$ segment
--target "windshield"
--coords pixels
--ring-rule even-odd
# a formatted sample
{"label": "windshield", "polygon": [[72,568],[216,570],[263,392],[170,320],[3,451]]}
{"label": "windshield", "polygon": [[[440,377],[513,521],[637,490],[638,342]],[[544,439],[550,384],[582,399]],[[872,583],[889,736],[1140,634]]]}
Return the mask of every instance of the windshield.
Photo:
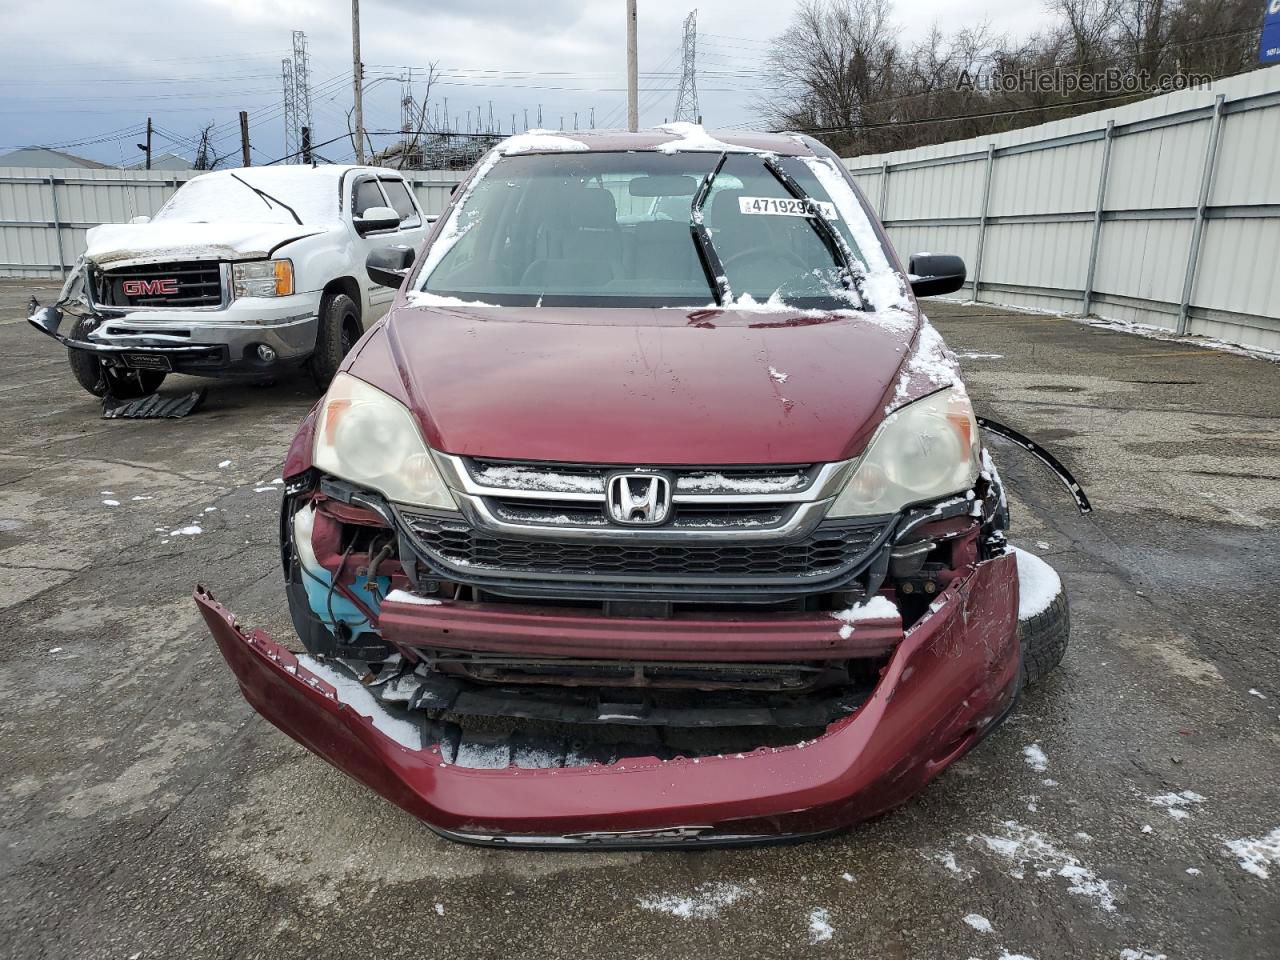
{"label": "windshield", "polygon": [[184,184],[155,215],[152,222],[198,222],[231,221],[258,223],[277,223],[297,225],[293,215],[278,203],[255,192],[249,184],[293,208],[304,224],[328,224],[340,219],[339,179],[327,171],[315,171],[308,168],[256,169],[235,170],[242,183],[226,171],[202,175]]}
{"label": "windshield", "polygon": [[[841,255],[806,216],[806,208],[767,167],[763,155],[733,152],[725,158],[700,209],[713,257],[701,256],[691,221],[695,196],[702,181],[721,164],[716,153],[599,153],[523,155],[498,160],[459,203],[429,253],[420,274],[419,290],[462,301],[510,305],[704,306],[716,299],[716,259],[733,297],[738,302],[779,300],[796,307],[835,309],[863,306],[841,263]],[[820,209],[847,244],[855,273],[866,273],[867,243],[875,243],[874,262],[885,264],[884,254],[851,190],[835,203],[812,168],[813,158],[778,158],[779,165]]]}

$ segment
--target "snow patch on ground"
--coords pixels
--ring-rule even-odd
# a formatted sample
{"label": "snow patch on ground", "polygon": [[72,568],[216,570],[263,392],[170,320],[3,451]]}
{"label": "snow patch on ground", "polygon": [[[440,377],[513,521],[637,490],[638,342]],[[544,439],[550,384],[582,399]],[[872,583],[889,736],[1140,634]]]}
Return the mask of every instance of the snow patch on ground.
{"label": "snow patch on ground", "polygon": [[554,131],[534,128],[525,133],[510,137],[499,144],[496,149],[504,156],[511,156],[528,153],[579,152],[590,150],[587,144]]}
{"label": "snow patch on ground", "polygon": [[168,532],[170,537],[181,536],[194,536],[203,533],[202,527],[197,524],[192,524]]}
{"label": "snow patch on ground", "polygon": [[839,631],[842,639],[847,639],[853,635],[857,624],[863,622],[892,620],[900,617],[900,612],[892,601],[881,595],[876,595],[862,604],[851,607],[846,610],[828,614],[834,619],[844,624]]}
{"label": "snow patch on ground", "polygon": [[1026,763],[1032,767],[1032,769],[1038,772],[1046,772],[1048,768],[1048,760],[1047,756],[1038,744],[1032,744],[1023,748],[1023,755]]}
{"label": "snow patch on ground", "polygon": [[427,606],[441,605],[442,601],[435,599],[420,597],[399,589],[391,591],[386,597],[384,601]]}
{"label": "snow patch on ground", "polygon": [[1162,953],[1157,953],[1143,949],[1124,948],[1119,954],[1120,960],[1168,960],[1167,955]]}
{"label": "snow patch on ground", "polygon": [[1010,864],[1009,874],[1016,879],[1024,879],[1029,867],[1040,878],[1058,877],[1069,881],[1068,892],[1091,899],[1099,909],[1108,912],[1116,911],[1115,896],[1111,889],[1111,882],[1100,878],[1074,855],[1065,851],[1035,830],[1013,821],[1004,821],[1001,833],[971,835],[966,838],[970,844],[981,846]]}
{"label": "snow patch on ground", "polygon": [[1252,688],[1247,691],[1249,695],[1255,697],[1266,701],[1267,697],[1257,689]]}
{"label": "snow patch on ground", "polygon": [[829,911],[825,908],[816,908],[809,914],[809,932],[810,944],[814,945],[832,940],[834,930],[829,921]]}
{"label": "snow patch on ground", "polygon": [[335,688],[337,700],[361,716],[371,719],[375,729],[405,748],[415,750],[422,749],[422,740],[419,728],[414,724],[391,715],[358,680],[308,655],[298,655],[298,662],[317,677]]}
{"label": "snow patch on ground", "polygon": [[1224,845],[1238,860],[1241,868],[1261,879],[1270,879],[1269,865],[1280,866],[1280,827],[1264,837],[1248,838],[1226,841]]}
{"label": "snow patch on ground", "polygon": [[120,505],[119,501],[112,499],[105,499],[101,502],[105,505],[109,507],[116,507]]}
{"label": "snow patch on ground", "polygon": [[232,460],[223,460],[217,464],[219,469],[224,469],[232,465]]}
{"label": "snow patch on ground", "polygon": [[949,872],[967,881],[976,875],[976,870],[971,867],[963,866],[959,864],[953,851],[941,851],[925,855],[925,859],[937,863]]}
{"label": "snow patch on ground", "polygon": [[1019,579],[1019,620],[1027,620],[1045,612],[1062,590],[1061,579],[1053,567],[1036,555],[1016,547],[1014,551],[1016,556]]}
{"label": "snow patch on ground", "polygon": [[723,882],[708,882],[700,885],[692,895],[663,894],[639,899],[638,903],[641,908],[650,911],[666,913],[681,919],[713,919],[718,916],[721,910],[731,906],[750,895],[750,891],[741,886]]}
{"label": "snow patch on ground", "polygon": [[983,933],[993,933],[993,927],[990,921],[984,916],[975,913],[967,915],[963,918],[963,922],[967,924],[974,929]]}
{"label": "snow patch on ground", "polygon": [[1186,819],[1190,817],[1189,808],[1194,804],[1200,804],[1206,802],[1204,797],[1192,791],[1184,791],[1180,793],[1170,793],[1146,798],[1151,805],[1166,809],[1170,817],[1177,819]]}

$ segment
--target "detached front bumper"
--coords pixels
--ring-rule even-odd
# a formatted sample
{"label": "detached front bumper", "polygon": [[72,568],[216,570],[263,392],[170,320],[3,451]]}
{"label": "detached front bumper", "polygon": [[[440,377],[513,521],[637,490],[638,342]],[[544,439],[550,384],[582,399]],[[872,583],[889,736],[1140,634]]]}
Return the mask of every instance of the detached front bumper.
{"label": "detached front bumper", "polygon": [[[161,370],[207,376],[259,376],[285,365],[301,362],[313,352],[318,330],[319,295],[304,294],[272,300],[256,299],[238,300],[230,307],[218,311],[149,309],[130,312],[103,311],[93,316],[94,326],[86,335],[74,338],[61,330],[75,322],[56,306],[38,309],[27,319],[33,326],[73,350],[93,353],[109,365],[135,369]],[[269,347],[271,358],[263,359],[258,347]]]}
{"label": "detached front bumper", "polygon": [[1012,706],[1018,685],[1017,578],[1014,556],[1006,555],[979,564],[937,598],[929,614],[900,636],[871,698],[813,742],[734,755],[668,760],[629,758],[612,764],[544,769],[471,769],[448,764],[427,728],[378,717],[380,706],[359,684],[332,685],[261,631],[245,634],[232,615],[199,587],[194,599],[249,703],[268,720],[323,758],[453,840],[514,846],[651,846],[748,843],[816,835],[848,826],[900,805],[987,734]]}

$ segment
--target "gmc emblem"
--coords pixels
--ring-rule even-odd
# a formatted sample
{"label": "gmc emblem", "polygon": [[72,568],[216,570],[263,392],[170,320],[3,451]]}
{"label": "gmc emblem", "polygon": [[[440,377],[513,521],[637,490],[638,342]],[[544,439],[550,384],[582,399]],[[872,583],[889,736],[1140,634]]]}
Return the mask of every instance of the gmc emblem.
{"label": "gmc emblem", "polygon": [[178,293],[178,283],[176,279],[159,279],[157,280],[127,280],[123,282],[122,288],[125,296],[134,297],[165,295],[170,295]]}

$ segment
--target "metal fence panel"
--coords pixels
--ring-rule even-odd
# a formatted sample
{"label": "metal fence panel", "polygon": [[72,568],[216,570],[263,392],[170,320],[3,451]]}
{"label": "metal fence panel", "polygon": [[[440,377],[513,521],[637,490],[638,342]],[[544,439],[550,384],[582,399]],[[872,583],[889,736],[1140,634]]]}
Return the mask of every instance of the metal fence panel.
{"label": "metal fence panel", "polygon": [[969,295],[980,300],[1098,316],[1214,337],[1261,349],[1280,350],[1280,276],[1274,253],[1280,246],[1280,179],[1275,172],[1280,149],[1280,66],[1216,82],[1211,87],[1166,95],[1126,106],[998,135],[846,161],[904,257],[921,250],[958,253],[970,268]]}

